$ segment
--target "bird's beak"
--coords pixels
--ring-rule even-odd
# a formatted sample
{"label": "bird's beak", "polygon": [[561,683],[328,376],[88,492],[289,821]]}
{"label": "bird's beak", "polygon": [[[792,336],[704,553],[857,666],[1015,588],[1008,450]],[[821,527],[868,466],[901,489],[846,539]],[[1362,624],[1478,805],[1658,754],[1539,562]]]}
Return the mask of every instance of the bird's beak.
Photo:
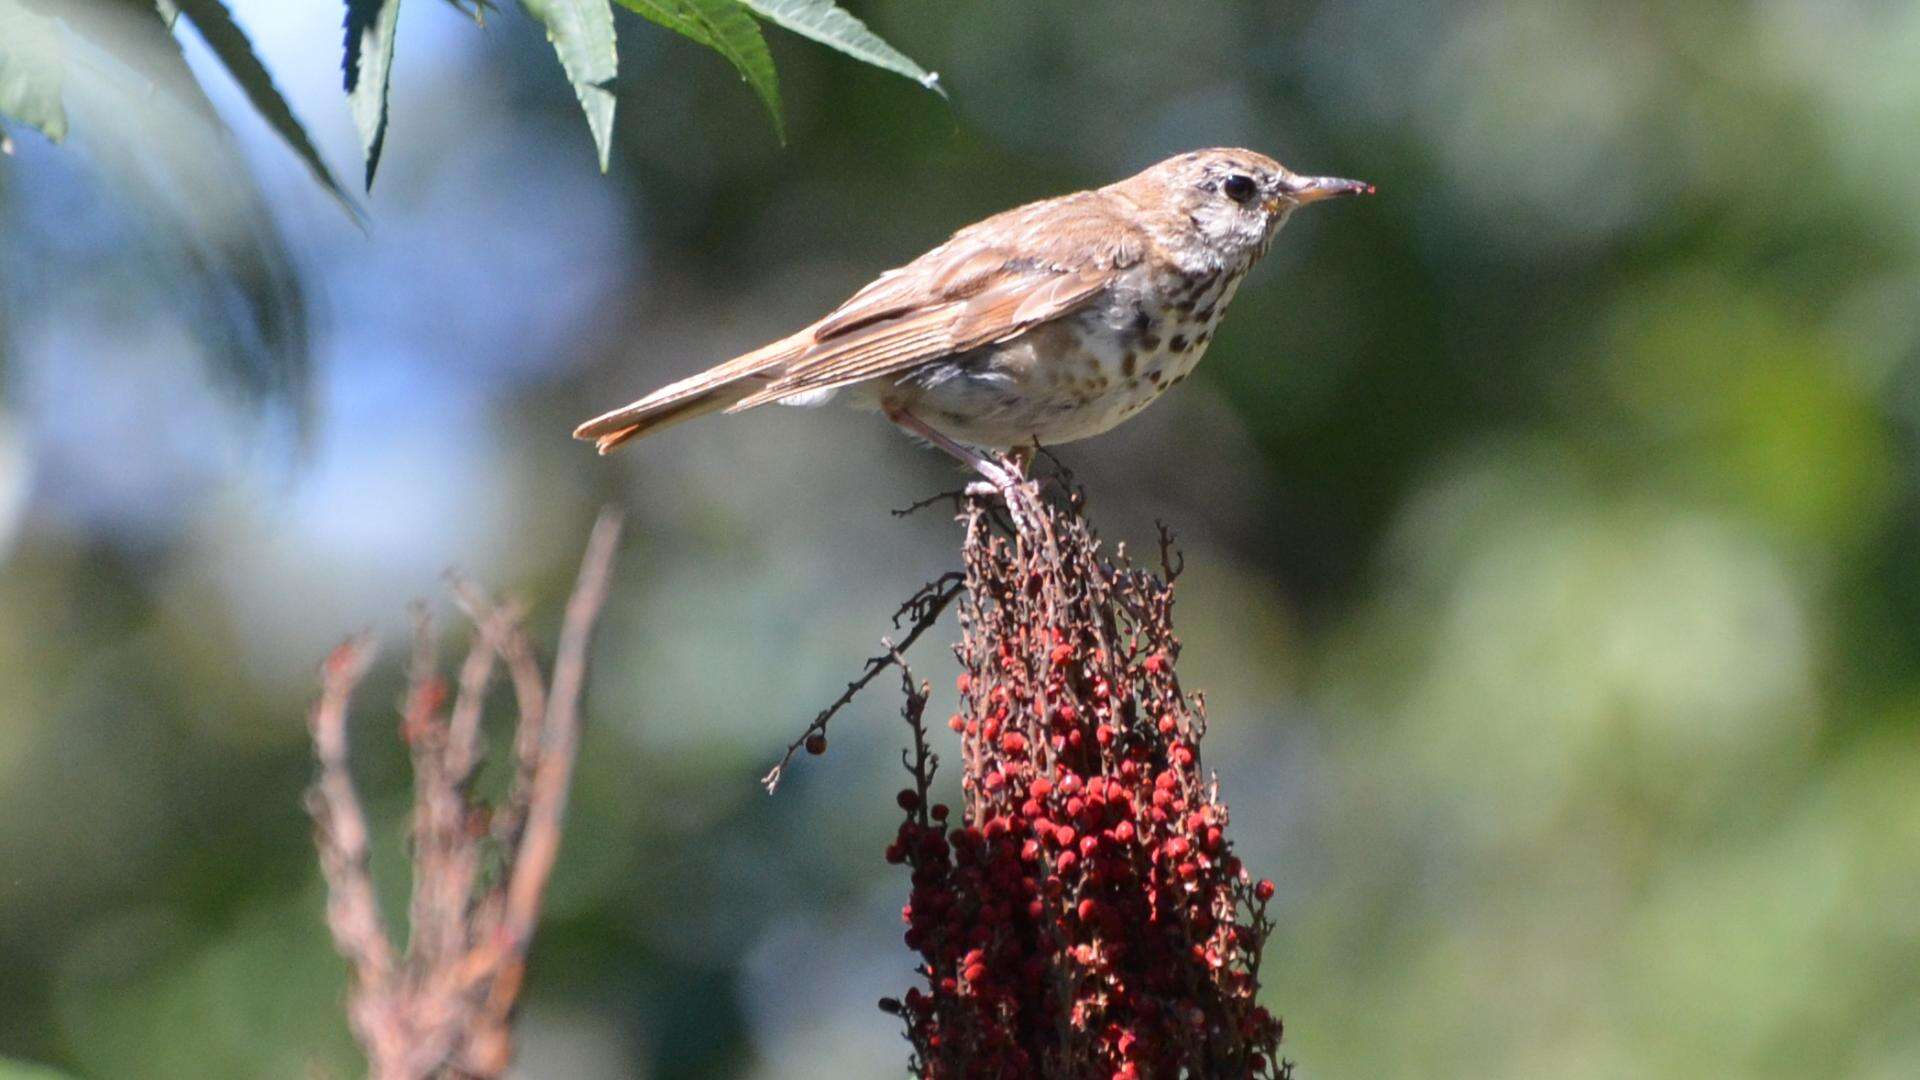
{"label": "bird's beak", "polygon": [[[1298,206],[1335,197],[1374,194],[1376,189],[1373,185],[1363,182],[1332,177],[1303,177],[1293,183],[1290,189],[1282,198],[1291,201]],[[1281,199],[1272,200],[1275,210]]]}

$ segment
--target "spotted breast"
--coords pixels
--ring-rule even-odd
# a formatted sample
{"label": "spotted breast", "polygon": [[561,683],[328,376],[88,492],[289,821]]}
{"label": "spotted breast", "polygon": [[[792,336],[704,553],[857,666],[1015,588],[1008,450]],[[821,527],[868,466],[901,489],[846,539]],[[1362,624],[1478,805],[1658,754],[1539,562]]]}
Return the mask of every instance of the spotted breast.
{"label": "spotted breast", "polygon": [[1008,448],[1038,442],[1053,445],[1096,436],[1127,420],[1188,376],[1204,353],[1245,272],[1245,266],[1197,276],[1142,266],[1122,275],[1105,293],[1072,315],[1033,329],[1014,339],[933,362],[890,385],[869,387],[862,403],[881,408],[906,408],[954,440],[981,447]]}

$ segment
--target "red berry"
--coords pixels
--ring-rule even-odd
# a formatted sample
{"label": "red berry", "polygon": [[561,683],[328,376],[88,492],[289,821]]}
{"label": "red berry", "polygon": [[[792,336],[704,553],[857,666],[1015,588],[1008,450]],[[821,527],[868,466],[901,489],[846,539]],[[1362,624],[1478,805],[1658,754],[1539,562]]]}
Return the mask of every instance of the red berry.
{"label": "red berry", "polygon": [[1276,890],[1274,883],[1269,879],[1262,879],[1257,882],[1254,891],[1256,898],[1263,903],[1272,899]]}

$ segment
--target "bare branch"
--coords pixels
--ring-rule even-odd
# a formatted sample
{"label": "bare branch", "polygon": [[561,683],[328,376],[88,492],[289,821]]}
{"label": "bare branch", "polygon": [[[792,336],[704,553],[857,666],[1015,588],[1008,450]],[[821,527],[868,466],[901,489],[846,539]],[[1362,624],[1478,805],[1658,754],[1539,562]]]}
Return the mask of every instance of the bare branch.
{"label": "bare branch", "polygon": [[[424,1080],[429,1076],[498,1077],[512,1061],[511,1017],[522,983],[544,888],[555,863],[580,731],[579,703],[591,630],[607,596],[619,526],[610,510],[596,524],[564,622],[550,695],[516,604],[495,604],[463,578],[452,580],[457,601],[473,622],[474,636],[448,712],[448,687],[436,668],[435,631],[417,607],[408,689],[402,704],[401,734],[412,752],[415,775],[411,928],[406,956],[398,960],[381,921],[367,864],[368,826],[346,770],[346,718],[354,691],[371,664],[373,645],[366,636],[347,641],[328,661],[311,725],[321,772],[308,798],[329,893],[328,925],[355,975],[347,1010],[376,1080]],[[475,801],[468,787],[480,754],[479,728],[493,671],[504,659],[521,710],[515,736],[516,776],[499,820],[489,827],[489,808]],[[507,866],[501,880],[478,888],[482,844],[490,833],[502,842]]]}
{"label": "bare branch", "polygon": [[369,869],[369,829],[349,773],[347,755],[347,717],[352,696],[368,671],[377,650],[371,637],[363,633],[335,648],[323,667],[321,696],[311,713],[310,726],[321,773],[306,797],[316,828],[316,842],[329,891],[328,924],[340,950],[353,969],[357,984],[364,989],[381,986],[389,979],[394,965],[393,947],[385,929]]}
{"label": "bare branch", "polygon": [[610,588],[612,562],[620,531],[620,515],[608,509],[596,521],[572,596],[568,603],[555,661],[552,689],[541,735],[539,759],[532,775],[526,832],[518,849],[508,889],[505,931],[514,948],[523,954],[537,921],[541,894],[558,853],[561,826],[579,738],[579,698],[583,688],[591,632]]}

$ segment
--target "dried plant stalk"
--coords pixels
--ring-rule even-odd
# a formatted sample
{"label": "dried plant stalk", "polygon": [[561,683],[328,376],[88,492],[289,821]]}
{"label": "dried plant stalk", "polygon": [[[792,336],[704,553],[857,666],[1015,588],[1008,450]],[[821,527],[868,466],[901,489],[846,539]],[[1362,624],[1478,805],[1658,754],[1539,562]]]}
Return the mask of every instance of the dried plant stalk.
{"label": "dried plant stalk", "polygon": [[[368,864],[369,827],[347,768],[347,722],[354,693],[370,669],[376,652],[371,636],[357,636],[338,647],[323,666],[321,695],[310,716],[319,774],[307,798],[328,893],[328,928],[352,972],[346,1012],[376,1080],[500,1076],[512,1058],[511,1022],[548,878],[555,862],[580,732],[579,702],[591,632],[606,596],[620,523],[606,511],[594,527],[564,619],[550,685],[545,681],[516,607],[495,605],[467,582],[455,581],[456,595],[474,625],[474,640],[451,690],[435,664],[435,637],[424,614],[418,614],[400,731],[410,750],[415,781],[411,832],[413,871],[407,950],[397,954],[382,918]],[[504,662],[518,705],[514,774],[504,801],[496,810],[477,802],[469,786],[481,752],[479,725],[494,672]],[[480,867],[496,847],[502,872],[483,880]]]}
{"label": "dried plant stalk", "polygon": [[1277,1055],[1281,1023],[1256,1003],[1261,952],[1272,925],[1265,910],[1274,886],[1248,877],[1226,837],[1227,809],[1199,758],[1206,717],[1200,697],[1184,693],[1173,670],[1180,648],[1172,627],[1173,583],[1181,569],[1163,528],[1158,574],[1102,553],[1075,500],[1008,534],[977,498],[966,503],[958,711],[948,723],[961,737],[963,806],[958,816],[929,800],[935,762],[922,721],[927,691],[908,682],[909,784],[897,797],[907,815],[886,857],[913,870],[905,941],[921,957],[919,985],[881,1007],[901,1017],[913,1048],[912,1073],[924,1078],[1274,1077],[1289,1073]]}

